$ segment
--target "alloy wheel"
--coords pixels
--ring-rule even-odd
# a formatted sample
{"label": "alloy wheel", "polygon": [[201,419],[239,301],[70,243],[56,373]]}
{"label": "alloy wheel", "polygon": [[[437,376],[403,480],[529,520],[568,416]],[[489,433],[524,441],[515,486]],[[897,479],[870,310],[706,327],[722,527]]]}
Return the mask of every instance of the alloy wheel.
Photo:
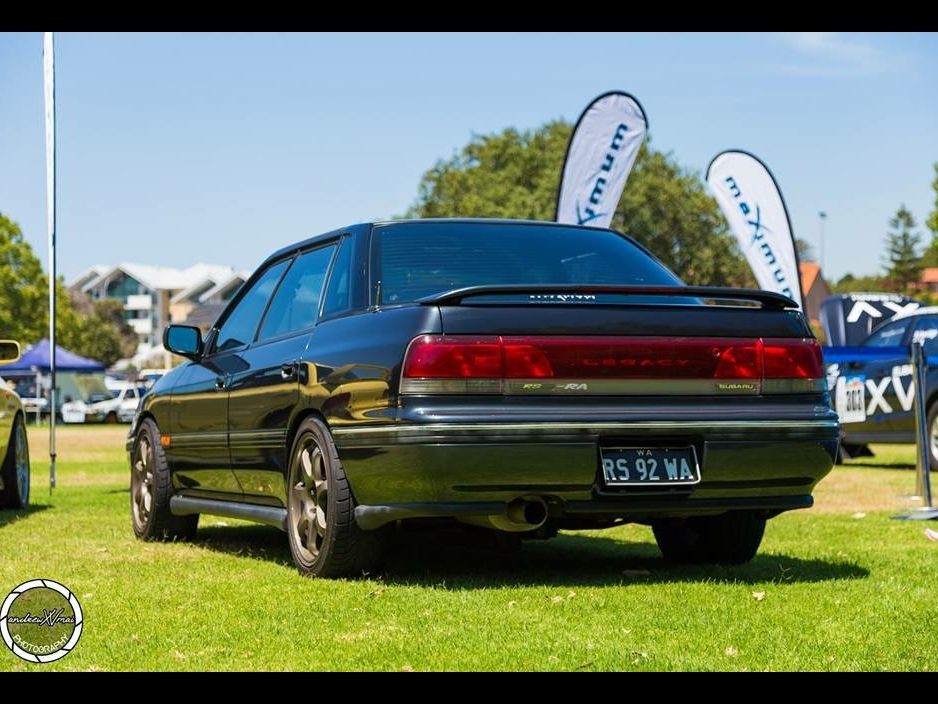
{"label": "alloy wheel", "polygon": [[315,561],[319,554],[326,537],[327,526],[328,486],[324,454],[313,436],[308,434],[301,441],[295,457],[290,498],[289,525],[294,544],[300,552],[304,562],[311,563]]}
{"label": "alloy wheel", "polygon": [[133,466],[131,491],[134,520],[138,526],[146,525],[152,506],[153,460],[153,449],[148,436],[144,434],[140,438],[138,442]]}
{"label": "alloy wheel", "polygon": [[20,504],[25,507],[28,503],[30,489],[30,469],[28,447],[25,428],[23,423],[16,423],[14,442],[15,446],[14,450],[15,454],[15,466],[18,488]]}

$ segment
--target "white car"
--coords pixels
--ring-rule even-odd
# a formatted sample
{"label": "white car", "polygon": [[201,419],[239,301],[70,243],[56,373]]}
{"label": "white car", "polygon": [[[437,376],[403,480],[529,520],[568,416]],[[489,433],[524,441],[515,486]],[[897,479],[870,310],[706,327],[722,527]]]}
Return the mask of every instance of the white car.
{"label": "white car", "polygon": [[140,400],[147,390],[143,384],[126,383],[121,385],[118,389],[111,392],[112,396],[101,398],[104,394],[94,394],[89,401],[73,401],[63,404],[61,408],[62,420],[66,423],[102,422],[109,423],[131,423]]}

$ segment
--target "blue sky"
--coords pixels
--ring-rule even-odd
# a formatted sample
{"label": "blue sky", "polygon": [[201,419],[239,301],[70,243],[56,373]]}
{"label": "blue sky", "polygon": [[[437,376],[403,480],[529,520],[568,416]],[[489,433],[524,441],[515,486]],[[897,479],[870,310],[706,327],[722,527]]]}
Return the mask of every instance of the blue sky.
{"label": "blue sky", "polygon": [[[648,114],[654,144],[701,172],[719,150],[731,147],[750,149],[768,163],[782,187],[797,235],[817,245],[819,209],[828,212],[825,259],[828,276],[878,271],[888,219],[904,201],[921,223],[933,207],[932,164],[938,160],[938,35],[738,34],[579,35],[573,34],[152,35],[56,34],[59,165],[59,270],[69,279],[91,264],[127,261],[182,266],[201,261],[251,268],[279,246],[337,226],[399,214],[412,203],[421,174],[439,158],[451,156],[475,133],[490,133],[508,126],[535,127],[552,118],[574,119],[593,96],[616,87],[636,94]],[[0,34],[0,210],[20,223],[30,243],[45,257],[45,176],[40,33]]]}

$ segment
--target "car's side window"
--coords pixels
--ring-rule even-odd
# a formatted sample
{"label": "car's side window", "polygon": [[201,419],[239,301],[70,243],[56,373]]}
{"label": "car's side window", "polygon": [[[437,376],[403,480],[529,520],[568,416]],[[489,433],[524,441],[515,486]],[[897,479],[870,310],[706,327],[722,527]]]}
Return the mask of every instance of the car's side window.
{"label": "car's side window", "polygon": [[215,345],[215,351],[222,351],[243,346],[253,341],[260,320],[270,298],[287,268],[291,260],[283,260],[273,265],[266,270],[240,300],[234,310],[226,318],[220,327]]}
{"label": "car's side window", "polygon": [[898,346],[902,344],[904,335],[909,323],[908,319],[887,324],[880,328],[875,332],[864,342],[864,346],[880,347],[887,346]]}
{"label": "car's side window", "polygon": [[351,278],[351,258],[353,243],[351,237],[345,237],[341,242],[332,269],[327,288],[323,305],[323,313],[324,317],[344,312],[350,308]]}
{"label": "car's side window", "polygon": [[298,256],[280,284],[266,313],[257,340],[266,340],[314,326],[318,318],[320,303],[325,280],[336,246],[333,244],[304,253]]}
{"label": "car's side window", "polygon": [[919,319],[913,332],[912,342],[919,342],[924,346],[926,353],[933,354],[938,348],[938,317],[934,316],[927,316]]}

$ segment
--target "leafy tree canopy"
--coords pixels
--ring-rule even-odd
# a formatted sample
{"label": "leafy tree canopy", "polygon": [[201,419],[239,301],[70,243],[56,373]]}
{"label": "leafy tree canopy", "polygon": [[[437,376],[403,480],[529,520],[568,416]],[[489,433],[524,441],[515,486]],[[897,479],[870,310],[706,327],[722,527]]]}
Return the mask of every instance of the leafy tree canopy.
{"label": "leafy tree canopy", "polygon": [[[49,328],[48,279],[38,258],[24,237],[18,224],[0,213],[0,338],[18,340],[24,347],[47,337]],[[57,343],[79,354],[96,359],[108,366],[133,352],[131,341],[132,335],[122,318],[120,303],[113,301],[91,302],[72,298],[59,280],[57,284]]]}
{"label": "leafy tree canopy", "polygon": [[[572,126],[562,121],[553,121],[535,130],[521,131],[511,128],[495,134],[474,136],[462,150],[449,159],[438,161],[421,179],[416,202],[406,214],[410,217],[496,217],[553,220],[560,172]],[[632,234],[689,284],[754,286],[754,278],[738,250],[721,212],[697,173],[682,166],[671,156],[646,145],[642,147],[612,221],[612,228]]]}

